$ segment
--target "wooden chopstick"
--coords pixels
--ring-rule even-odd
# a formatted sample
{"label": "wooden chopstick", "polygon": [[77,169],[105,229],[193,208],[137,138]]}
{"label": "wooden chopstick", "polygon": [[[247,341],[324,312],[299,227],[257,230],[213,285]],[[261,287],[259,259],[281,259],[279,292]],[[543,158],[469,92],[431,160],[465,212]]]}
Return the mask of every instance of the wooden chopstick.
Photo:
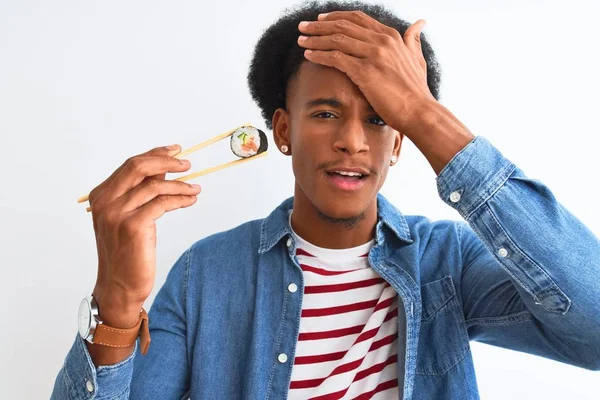
{"label": "wooden chopstick", "polygon": [[209,168],[174,179],[176,181],[186,181],[205,175],[227,168],[231,166],[238,165],[267,155],[268,151],[266,151],[261,153],[254,156],[249,157],[232,161],[216,166]]}
{"label": "wooden chopstick", "polygon": [[[190,174],[174,179],[174,181],[186,181],[218,171],[232,166],[241,164],[257,158],[263,157],[267,155],[268,151],[264,152],[251,157],[236,160],[232,161],[216,166],[212,167]],[[91,207],[87,207],[85,211],[89,212],[91,211]]]}
{"label": "wooden chopstick", "polygon": [[[238,129],[244,126],[251,126],[251,123],[246,123],[219,135],[215,136],[215,137],[174,155],[174,157],[179,159],[201,149],[219,141],[226,138],[230,136]],[[82,203],[89,200],[89,194],[76,199],[78,203]]]}
{"label": "wooden chopstick", "polygon": [[174,157],[179,159],[205,147],[217,142],[223,139],[231,136],[235,131],[241,127],[246,126],[250,126],[250,123],[246,123],[248,124],[241,125],[231,130],[199,144],[177,154]]}

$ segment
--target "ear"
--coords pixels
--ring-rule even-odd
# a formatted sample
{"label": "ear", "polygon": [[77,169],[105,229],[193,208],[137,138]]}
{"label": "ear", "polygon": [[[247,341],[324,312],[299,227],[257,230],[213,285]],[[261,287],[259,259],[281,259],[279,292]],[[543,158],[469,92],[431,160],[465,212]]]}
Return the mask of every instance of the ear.
{"label": "ear", "polygon": [[285,145],[289,149],[287,153],[289,156],[291,153],[290,122],[289,114],[284,108],[279,108],[275,110],[272,118],[272,122],[274,139],[276,145],[278,149],[281,149],[281,146]]}
{"label": "ear", "polygon": [[[397,160],[399,159],[400,155],[401,147],[404,136],[403,134],[397,131],[395,131],[394,145],[393,147],[392,154],[390,155],[395,155]],[[394,163],[391,164],[394,165],[397,161]]]}

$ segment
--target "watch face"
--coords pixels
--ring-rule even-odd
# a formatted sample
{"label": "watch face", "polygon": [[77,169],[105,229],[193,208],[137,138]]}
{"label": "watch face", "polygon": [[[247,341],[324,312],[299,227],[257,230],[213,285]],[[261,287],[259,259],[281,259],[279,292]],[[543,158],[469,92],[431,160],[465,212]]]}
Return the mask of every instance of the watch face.
{"label": "watch face", "polygon": [[91,308],[89,302],[87,298],[82,300],[79,309],[78,324],[80,336],[85,339],[89,334],[91,322]]}

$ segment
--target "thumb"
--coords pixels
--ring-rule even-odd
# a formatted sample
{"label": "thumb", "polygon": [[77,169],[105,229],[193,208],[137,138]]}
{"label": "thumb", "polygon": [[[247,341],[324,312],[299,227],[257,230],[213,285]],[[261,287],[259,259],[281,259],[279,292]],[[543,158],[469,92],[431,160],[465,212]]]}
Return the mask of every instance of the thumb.
{"label": "thumb", "polygon": [[405,45],[416,55],[422,57],[421,40],[421,33],[423,29],[426,24],[426,20],[420,19],[408,28],[403,36],[403,40]]}

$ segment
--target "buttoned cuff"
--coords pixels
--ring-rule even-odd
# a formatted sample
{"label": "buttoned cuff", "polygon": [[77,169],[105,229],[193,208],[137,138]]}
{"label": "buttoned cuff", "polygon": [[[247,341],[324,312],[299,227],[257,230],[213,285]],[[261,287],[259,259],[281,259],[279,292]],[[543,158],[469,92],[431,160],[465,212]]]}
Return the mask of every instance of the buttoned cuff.
{"label": "buttoned cuff", "polygon": [[503,156],[488,140],[481,136],[476,136],[471,142],[455,155],[436,177],[438,193],[443,201],[458,211],[463,218],[467,219],[477,208],[488,200],[506,181],[516,168],[514,164]]}
{"label": "buttoned cuff", "polygon": [[75,341],[66,358],[64,368],[64,378],[71,398],[83,399],[102,398],[127,398],[126,393],[128,393],[133,370],[133,360],[136,354],[138,347],[137,339],[132,354],[124,360],[115,364],[95,367],[83,338],[77,332]]}

